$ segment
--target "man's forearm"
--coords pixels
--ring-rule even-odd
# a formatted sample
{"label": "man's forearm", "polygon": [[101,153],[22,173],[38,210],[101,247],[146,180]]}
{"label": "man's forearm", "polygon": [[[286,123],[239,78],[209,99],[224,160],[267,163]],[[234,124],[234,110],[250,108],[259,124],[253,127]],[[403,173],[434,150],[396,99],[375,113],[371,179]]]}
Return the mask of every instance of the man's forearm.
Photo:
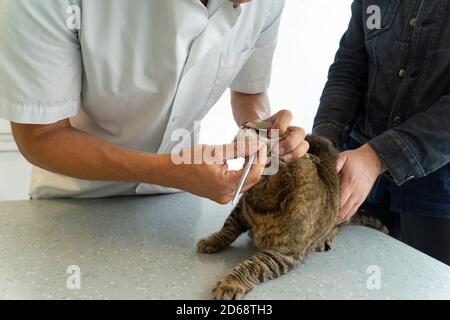
{"label": "man's forearm", "polygon": [[[187,191],[195,195],[207,198],[222,204],[228,203],[234,196],[236,186],[242,175],[236,171],[229,171],[224,164],[231,157],[246,157],[258,151],[261,146],[248,144],[241,146],[236,144],[213,146],[219,149],[211,149],[207,146],[199,145],[175,154],[169,154],[161,155],[129,150],[105,141],[72,127],[67,119],[57,123],[46,125],[38,125],[12,124],[13,134],[22,154],[33,164],[50,171],[67,176],[84,180],[99,181],[143,182]],[[259,181],[265,162],[262,156],[263,161],[255,163],[251,170],[244,186],[243,191],[247,190]],[[212,157],[198,163],[182,162],[197,156],[197,151]],[[232,150],[232,154],[225,153]]]}
{"label": "man's forearm", "polygon": [[142,182],[166,186],[172,186],[171,178],[166,173],[170,172],[169,168],[172,164],[170,155],[159,155],[129,150],[102,140],[72,127],[66,123],[58,125],[53,128],[42,130],[37,126],[12,125],[14,136],[24,156],[33,164],[50,171],[75,178],[96,181],[115,181]]}
{"label": "man's forearm", "polygon": [[258,94],[247,94],[231,91],[231,103],[233,111],[234,118],[237,124],[240,126],[247,122],[251,122],[263,119],[270,117],[271,113],[270,103],[269,98],[266,92]]}

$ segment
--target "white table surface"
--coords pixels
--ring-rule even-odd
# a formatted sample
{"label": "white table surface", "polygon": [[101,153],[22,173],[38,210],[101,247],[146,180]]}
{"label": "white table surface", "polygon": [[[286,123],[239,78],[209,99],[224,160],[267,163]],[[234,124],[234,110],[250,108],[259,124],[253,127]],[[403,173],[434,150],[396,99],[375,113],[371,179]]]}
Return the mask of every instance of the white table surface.
{"label": "white table surface", "polygon": [[[214,255],[200,255],[195,252],[196,241],[220,228],[232,207],[217,205],[209,201],[186,194],[164,196],[119,198],[95,200],[72,200],[0,202],[0,299],[208,299],[214,283],[226,274],[234,266],[254,253],[255,249],[247,236],[242,236],[233,246],[222,252]],[[450,299],[450,267],[443,264],[379,232],[363,227],[348,227],[336,237],[331,252],[311,254],[300,268],[278,279],[260,285],[248,295],[247,299]],[[80,290],[68,290],[66,283],[68,277],[67,268],[73,264],[80,268],[81,286]],[[367,285],[371,265],[380,272],[380,289],[370,289]]]}

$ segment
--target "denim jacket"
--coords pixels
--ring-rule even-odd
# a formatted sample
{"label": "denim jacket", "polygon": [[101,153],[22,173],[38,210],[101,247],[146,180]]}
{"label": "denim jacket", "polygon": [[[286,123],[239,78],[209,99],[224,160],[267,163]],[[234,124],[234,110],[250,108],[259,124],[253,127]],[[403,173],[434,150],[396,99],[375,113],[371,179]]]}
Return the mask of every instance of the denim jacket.
{"label": "denim jacket", "polygon": [[[389,170],[390,175],[399,186],[407,181],[429,175],[450,162],[450,0],[355,0],[352,5],[352,17],[347,31],[342,38],[334,63],[330,68],[328,81],[323,92],[319,109],[314,125],[314,133],[327,137],[340,147],[351,137],[360,144],[369,143],[378,154]],[[381,8],[380,25],[373,29],[374,17],[373,4]]]}

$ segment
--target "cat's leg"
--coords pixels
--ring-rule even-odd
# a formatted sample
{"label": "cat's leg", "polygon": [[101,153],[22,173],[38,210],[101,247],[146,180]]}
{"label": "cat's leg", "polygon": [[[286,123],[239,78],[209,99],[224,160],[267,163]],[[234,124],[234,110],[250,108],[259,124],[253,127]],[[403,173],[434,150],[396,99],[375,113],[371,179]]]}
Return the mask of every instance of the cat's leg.
{"label": "cat's leg", "polygon": [[213,290],[213,298],[217,300],[239,300],[259,283],[276,278],[286,273],[301,264],[303,260],[304,254],[288,255],[272,250],[267,250],[259,253],[235,267],[231,273],[226,277],[218,282]]}
{"label": "cat's leg", "polygon": [[225,222],[223,227],[219,232],[212,234],[212,235],[201,240],[197,244],[197,251],[200,253],[215,253],[225,248],[235,241],[240,235],[248,230],[247,224],[246,224],[242,215],[242,202],[239,202]]}
{"label": "cat's leg", "polygon": [[342,230],[343,226],[341,225],[337,226],[336,225],[324,239],[322,243],[320,243],[318,247],[316,249],[317,252],[323,252],[330,251],[332,247],[333,238]]}
{"label": "cat's leg", "polygon": [[327,237],[316,249],[315,251],[318,252],[326,252],[331,250],[332,240],[332,239]]}

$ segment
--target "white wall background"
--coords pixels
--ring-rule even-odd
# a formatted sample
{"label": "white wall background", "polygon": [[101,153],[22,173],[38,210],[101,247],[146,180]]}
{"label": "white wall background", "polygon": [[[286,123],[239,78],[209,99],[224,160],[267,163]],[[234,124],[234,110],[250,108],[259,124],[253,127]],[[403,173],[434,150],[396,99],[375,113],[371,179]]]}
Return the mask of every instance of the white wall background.
{"label": "white wall background", "polygon": [[[327,78],[328,69],[333,60],[341,37],[347,28],[351,13],[351,7],[352,0],[287,0],[280,32],[278,46],[273,66],[273,74],[270,94],[273,112],[289,108],[294,114],[294,124],[303,127],[307,132],[311,132],[313,119],[318,106],[323,87]],[[221,143],[229,143],[237,129],[230,124],[234,123],[229,103],[229,97],[227,92],[202,123],[202,131],[201,142],[214,144]]]}
{"label": "white wall background", "polygon": [[[274,61],[272,85],[270,89],[270,95],[274,112],[283,109],[290,109],[294,114],[294,124],[311,131],[312,123],[326,78],[329,66],[332,62],[340,39],[347,26],[351,14],[350,7],[352,0],[286,0],[286,7],[281,27],[278,47]],[[15,148],[10,136],[4,134],[9,132],[9,123],[0,119],[0,201],[7,200],[26,199],[31,167],[17,151],[9,152]],[[201,142],[210,144],[229,143],[234,136],[237,129],[234,123],[227,93],[206,117],[203,122]]]}

